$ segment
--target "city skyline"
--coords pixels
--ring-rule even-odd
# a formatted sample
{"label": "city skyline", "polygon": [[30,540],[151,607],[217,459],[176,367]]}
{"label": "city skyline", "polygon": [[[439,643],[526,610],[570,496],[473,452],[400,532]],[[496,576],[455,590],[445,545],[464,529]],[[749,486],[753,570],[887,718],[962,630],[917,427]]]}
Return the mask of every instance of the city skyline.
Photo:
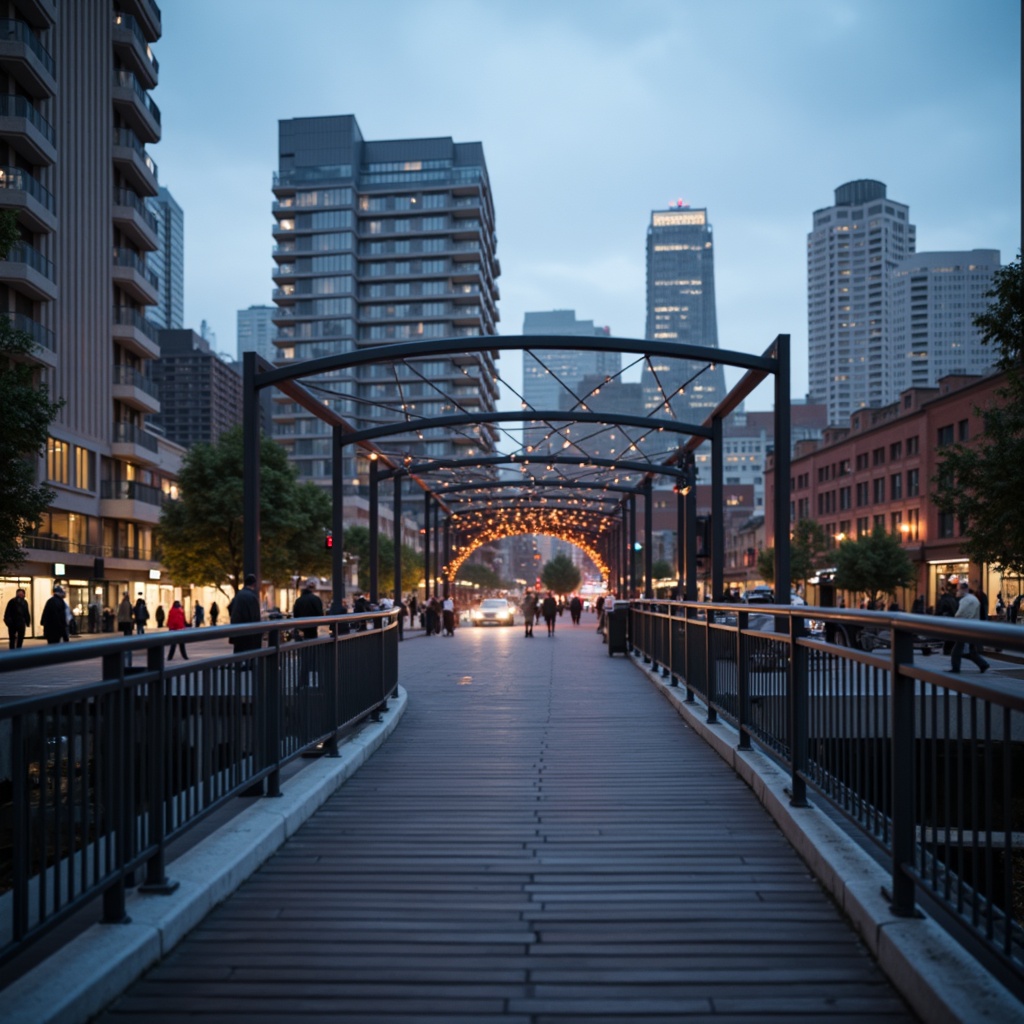
{"label": "city skyline", "polygon": [[[287,91],[262,69],[279,61],[278,9],[262,2],[205,4],[180,0],[164,12],[164,36],[157,45],[165,135],[154,151],[161,179],[186,210],[186,325],[205,319],[227,339],[238,309],[270,302],[272,233],[268,215],[278,119],[355,111],[371,138],[447,136],[480,139],[491,172],[502,270],[501,332],[516,335],[526,310],[577,308],[622,336],[644,336],[644,237],[650,211],[679,200],[714,211],[720,347],[761,352],[778,331],[793,336],[795,396],[807,391],[806,236],[838,183],[867,177],[880,180],[914,211],[919,251],[997,248],[1007,264],[1020,248],[1020,6],[1001,0],[984,6],[823,2],[701,4],[648,2],[626,8],[610,3],[574,5],[385,2],[371,8],[307,0],[289,6],[289,16],[321,25],[315,36],[303,35],[304,56]],[[339,34],[368,38],[386,26],[389,40],[388,74],[371,48],[336,54]],[[872,53],[871,70],[853,89],[839,56]],[[211,106],[209,96],[220,92],[246,100]],[[687,52],[687,78],[679,79],[676,57]],[[447,29],[456,15],[461,28],[456,41]],[[466,80],[481,80],[481,89],[465,90]]]}

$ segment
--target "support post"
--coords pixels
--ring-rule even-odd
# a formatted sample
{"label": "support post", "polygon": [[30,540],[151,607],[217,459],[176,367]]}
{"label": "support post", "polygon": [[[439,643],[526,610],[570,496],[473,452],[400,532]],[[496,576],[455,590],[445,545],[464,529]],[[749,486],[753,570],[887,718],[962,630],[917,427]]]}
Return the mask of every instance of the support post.
{"label": "support post", "polygon": [[442,567],[443,589],[443,596],[446,600],[451,594],[451,582],[449,572],[449,568],[451,561],[451,518],[446,516],[443,523],[443,560]]}
{"label": "support post", "polygon": [[431,496],[429,491],[424,491],[424,526],[423,539],[424,575],[424,600],[429,601],[431,594]]}
{"label": "support post", "polygon": [[650,599],[654,597],[652,576],[653,558],[653,518],[652,481],[650,477],[645,480],[644,489],[644,573],[645,577],[644,594],[645,598]]}
{"label": "support post", "polygon": [[243,579],[251,573],[255,578],[258,589],[261,584],[260,561],[260,450],[261,435],[260,422],[259,391],[256,382],[258,354],[252,351],[243,353],[243,504],[244,508],[243,527]]}
{"label": "support post", "polygon": [[688,601],[695,601],[697,597],[697,509],[696,486],[695,480],[689,491],[685,496],[685,517],[686,521],[685,538],[685,555],[686,573],[685,592],[684,599]]}
{"label": "support post", "polygon": [[337,424],[333,429],[332,474],[332,546],[331,553],[332,597],[331,614],[340,614],[340,605],[346,595],[346,584],[344,566],[344,445],[342,428]]}
{"label": "support post", "polygon": [[711,585],[713,600],[723,601],[724,561],[724,468],[723,445],[723,424],[721,418],[716,416],[712,421],[711,484],[712,488],[710,525],[711,531]]}
{"label": "support post", "polygon": [[402,598],[403,579],[402,578],[402,473],[396,471],[394,479],[393,513],[394,521],[393,543],[394,547],[394,575],[393,579],[394,591],[394,599],[397,607]]}
{"label": "support post", "polygon": [[374,605],[378,602],[379,576],[379,467],[377,458],[371,454],[369,462],[369,530],[369,602]]}
{"label": "support post", "polygon": [[775,342],[774,469],[773,473],[775,526],[774,533],[775,570],[774,575],[776,603],[789,604],[791,586],[790,515],[791,437],[791,421],[790,336],[779,334]]}
{"label": "support post", "polygon": [[632,600],[636,592],[636,543],[637,539],[636,518],[636,492],[629,494],[629,524],[628,547],[628,598]]}

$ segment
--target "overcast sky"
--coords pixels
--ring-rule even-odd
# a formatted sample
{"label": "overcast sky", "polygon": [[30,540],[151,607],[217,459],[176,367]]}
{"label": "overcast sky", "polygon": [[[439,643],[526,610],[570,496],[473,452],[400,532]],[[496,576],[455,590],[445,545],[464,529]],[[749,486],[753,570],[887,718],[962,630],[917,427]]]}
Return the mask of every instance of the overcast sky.
{"label": "overcast sky", "polygon": [[[807,388],[806,239],[815,209],[832,205],[836,186],[861,177],[884,181],[890,197],[909,206],[919,251],[997,247],[1005,264],[1015,258],[1021,239],[1020,3],[1013,0],[371,0],[162,0],[163,37],[155,46],[161,81],[153,95],[162,112],[163,140],[151,149],[160,177],[185,213],[185,326],[198,330],[204,319],[216,333],[218,351],[235,354],[237,309],[271,303],[272,191],[279,119],[352,113],[369,140],[440,136],[483,144],[493,191],[499,243],[502,333],[521,334],[524,312],[568,308],[623,337],[643,338],[645,321],[645,235],[651,212],[678,200],[707,209],[714,232],[719,343],[722,348],[761,353],[779,332],[793,336],[793,394],[801,397]],[[518,356],[502,361],[502,372],[517,381]]]}

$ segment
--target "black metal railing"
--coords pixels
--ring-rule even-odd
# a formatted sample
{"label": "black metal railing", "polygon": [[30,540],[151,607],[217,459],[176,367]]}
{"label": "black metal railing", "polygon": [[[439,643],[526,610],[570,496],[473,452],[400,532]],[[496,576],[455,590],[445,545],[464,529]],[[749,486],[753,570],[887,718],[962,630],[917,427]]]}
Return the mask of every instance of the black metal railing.
{"label": "black metal railing", "polygon": [[[303,625],[321,629],[316,639],[285,640],[294,622],[269,622],[12,650],[0,658],[0,672],[53,669],[76,661],[95,664],[96,682],[0,705],[0,815],[4,840],[0,847],[0,963],[10,959],[86,904],[102,901],[104,922],[124,920],[126,890],[143,874],[141,891],[167,892],[176,884],[166,874],[167,844],[238,795],[279,795],[282,766],[313,749],[335,756],[340,732],[384,710],[397,687],[397,612],[374,613],[303,620]],[[251,650],[197,658],[199,645],[227,639],[260,641],[266,633],[267,643]],[[191,659],[168,663],[164,653],[170,638],[190,645]],[[349,632],[351,624],[363,620],[372,628]]]}
{"label": "black metal railing", "polygon": [[1024,687],[1016,677],[951,673],[950,664],[919,657],[959,643],[1021,655],[1024,651],[1024,630],[1018,626],[927,616],[804,607],[640,601],[630,604],[630,646],[676,685],[685,682],[687,702],[701,698],[710,722],[720,715],[738,728],[740,749],[755,743],[791,771],[792,803],[805,806],[808,784],[867,835],[891,861],[893,912],[910,917],[920,901],[969,947],[983,950],[989,961],[1024,992]]}

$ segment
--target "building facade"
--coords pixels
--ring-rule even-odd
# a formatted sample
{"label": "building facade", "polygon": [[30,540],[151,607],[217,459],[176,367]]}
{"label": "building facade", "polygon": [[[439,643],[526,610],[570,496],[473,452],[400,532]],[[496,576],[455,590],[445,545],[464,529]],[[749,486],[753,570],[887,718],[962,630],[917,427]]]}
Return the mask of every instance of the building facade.
{"label": "building facade", "polygon": [[909,207],[887,198],[885,184],[872,180],[856,180],[836,188],[834,205],[813,212],[813,228],[807,237],[809,390],[810,401],[827,406],[829,425],[844,425],[857,409],[886,405],[895,398],[891,291],[894,272],[899,263],[916,252],[916,228],[909,221]]}
{"label": "building facade", "polygon": [[[369,365],[350,371],[327,373],[305,383],[322,391],[325,403],[359,429],[403,419],[438,416],[455,410],[491,412],[497,397],[494,357],[481,340],[497,333],[499,272],[492,197],[482,145],[439,138],[365,141],[353,115],[286,119],[279,124],[279,167],[274,179],[274,271],[278,358],[284,362],[348,353],[360,347],[441,338],[463,338],[471,359],[436,358],[413,361],[400,367]],[[274,437],[286,447],[300,479],[331,485],[331,430],[293,402],[275,401]],[[458,432],[420,424],[404,435],[388,438],[384,448],[402,458],[448,458],[492,452],[497,432],[489,425]],[[356,493],[366,473],[354,453],[345,458],[345,490]]]}
{"label": "building facade", "polygon": [[161,358],[154,364],[153,376],[161,403],[160,413],[155,417],[157,424],[171,441],[186,448],[197,443],[215,443],[225,431],[241,423],[243,398],[243,390],[239,364],[227,363],[213,352],[208,342],[192,330],[160,331]]}
{"label": "building facade", "polygon": [[255,351],[269,363],[274,363],[278,357],[278,351],[274,341],[276,330],[274,319],[278,312],[278,306],[254,305],[244,310],[237,310],[237,350],[239,362],[246,351]]}
{"label": "building facade", "polygon": [[62,581],[77,621],[88,628],[90,606],[115,607],[122,591],[145,594],[153,607],[160,587],[151,534],[180,464],[181,449],[146,428],[160,408],[148,369],[159,354],[156,329],[146,312],[159,301],[158,284],[146,260],[159,244],[159,227],[145,201],[159,192],[156,166],[147,149],[161,136],[161,113],[149,93],[157,85],[157,63],[150,46],[161,36],[160,10],[151,0],[82,3],[16,2],[7,4],[8,22],[0,68],[0,206],[16,211],[21,240],[0,267],[0,310],[38,342],[35,364],[52,397],[65,400],[52,426],[38,477],[55,491],[55,501],[35,530],[22,539],[29,559],[0,581],[3,602],[19,584],[28,590],[34,626],[56,580]]}
{"label": "building facade", "polygon": [[724,368],[715,361],[714,351],[719,348],[715,299],[713,234],[706,209],[689,207],[681,204],[668,210],[653,211],[647,233],[646,339],[703,347],[709,350],[708,361],[652,358],[641,374],[646,411],[667,416],[669,406],[676,419],[686,423],[702,423],[726,394]]}
{"label": "building facade", "polygon": [[891,330],[894,398],[902,391],[912,387],[934,387],[946,376],[984,374],[994,366],[998,351],[983,344],[973,318],[989,310],[990,302],[987,293],[992,289],[996,272],[1001,268],[999,250],[973,250],[964,252],[937,252],[917,253],[899,263],[892,274]]}
{"label": "building facade", "polygon": [[157,196],[147,198],[146,205],[156,219],[158,236],[157,248],[147,254],[147,267],[157,280],[158,301],[148,312],[148,318],[161,329],[180,329],[184,321],[184,213],[167,188],[160,186]]}

